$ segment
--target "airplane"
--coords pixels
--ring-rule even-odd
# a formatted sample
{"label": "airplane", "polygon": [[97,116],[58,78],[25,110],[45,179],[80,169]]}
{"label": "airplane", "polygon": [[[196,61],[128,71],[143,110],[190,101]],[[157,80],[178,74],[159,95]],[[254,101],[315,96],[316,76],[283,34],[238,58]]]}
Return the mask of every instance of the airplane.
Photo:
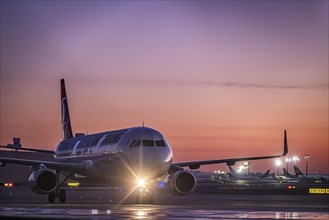
{"label": "airplane", "polygon": [[239,173],[236,171],[230,166],[229,167],[230,172],[228,173],[229,177],[233,179],[244,180],[258,180],[266,178],[270,176],[270,169],[269,169],[264,173],[262,175],[258,175],[254,173]]}
{"label": "airplane", "polygon": [[295,175],[291,174],[286,168],[283,168],[283,174],[281,175],[276,175],[276,178],[281,181],[284,182],[313,182],[315,181],[310,179],[312,178],[305,178],[305,177],[302,172],[301,172],[297,166],[294,166]]}
{"label": "airplane", "polygon": [[306,177],[302,172],[297,166],[294,166],[294,169],[295,175],[290,174],[287,169],[283,168],[283,176],[287,178],[285,179],[292,180],[298,180],[299,182],[314,183],[328,182],[328,180],[324,177],[318,176],[317,178],[315,177]]}
{"label": "airplane", "polygon": [[283,168],[283,176],[284,176],[290,179],[299,179],[297,174],[295,175],[290,174],[286,168]]}
{"label": "airplane", "polygon": [[[195,176],[183,167],[187,167],[191,170],[198,169],[203,165],[225,163],[229,166],[233,166],[238,161],[244,161],[268,159],[280,157],[287,155],[288,151],[287,137],[286,130],[284,130],[284,150],[282,155],[206,160],[179,162],[173,162],[173,151],[165,137],[160,131],[149,127],[133,127],[87,135],[82,133],[77,133],[74,137],[72,130],[64,79],[60,79],[61,91],[61,108],[62,140],[54,151],[19,147],[20,150],[26,150],[53,154],[55,161],[34,160],[0,157],[0,163],[11,163],[32,166],[34,170],[30,176],[29,181],[30,186],[33,192],[37,194],[44,194],[48,195],[48,203],[54,203],[57,197],[60,203],[66,203],[66,192],[63,186],[68,179],[72,179],[84,183],[103,183],[109,186],[126,185],[130,185],[141,192],[137,196],[137,203],[153,203],[153,196],[151,190],[148,190],[147,184],[152,184],[160,178],[166,177],[165,186],[171,193],[179,195],[187,195],[193,192],[197,183]],[[11,149],[18,149],[14,146],[0,146]],[[65,179],[60,182],[60,174],[64,175]]]}
{"label": "airplane", "polygon": [[294,166],[294,169],[296,177],[302,176],[300,177],[305,178],[306,178],[299,168],[296,166]]}

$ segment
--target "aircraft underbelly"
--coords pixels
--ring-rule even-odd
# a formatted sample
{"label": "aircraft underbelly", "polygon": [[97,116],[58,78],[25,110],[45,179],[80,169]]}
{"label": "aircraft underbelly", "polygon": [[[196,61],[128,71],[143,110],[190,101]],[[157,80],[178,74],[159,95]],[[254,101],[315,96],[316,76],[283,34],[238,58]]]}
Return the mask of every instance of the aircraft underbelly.
{"label": "aircraft underbelly", "polygon": [[[106,154],[106,155],[82,157],[78,158],[74,158],[66,159],[67,162],[77,162],[79,163],[90,162],[90,166],[87,166],[87,171],[86,175],[82,175],[76,174],[71,175],[70,179],[84,183],[101,183],[111,185],[117,185],[117,183],[122,183],[122,181],[128,179],[126,178],[132,175],[127,168],[125,160],[126,155],[112,154]],[[62,173],[67,177],[70,173]]]}

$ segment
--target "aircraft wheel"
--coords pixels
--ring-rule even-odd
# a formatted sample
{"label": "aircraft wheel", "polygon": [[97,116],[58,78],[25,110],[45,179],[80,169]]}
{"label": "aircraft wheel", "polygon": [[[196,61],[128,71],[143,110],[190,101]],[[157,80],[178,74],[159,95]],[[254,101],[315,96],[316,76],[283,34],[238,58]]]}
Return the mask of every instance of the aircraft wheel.
{"label": "aircraft wheel", "polygon": [[48,202],[50,203],[54,203],[55,199],[56,199],[56,195],[55,192],[52,192],[48,194]]}
{"label": "aircraft wheel", "polygon": [[66,193],[65,189],[60,189],[59,194],[59,199],[60,203],[65,203],[66,201]]}

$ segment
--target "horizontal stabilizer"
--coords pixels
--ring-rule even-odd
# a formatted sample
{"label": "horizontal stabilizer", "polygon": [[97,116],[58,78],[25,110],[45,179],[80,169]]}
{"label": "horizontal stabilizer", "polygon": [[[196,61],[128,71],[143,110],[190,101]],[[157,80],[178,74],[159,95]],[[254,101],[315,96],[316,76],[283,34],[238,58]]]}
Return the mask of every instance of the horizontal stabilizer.
{"label": "horizontal stabilizer", "polygon": [[50,150],[39,149],[29,148],[18,147],[10,146],[0,146],[0,148],[12,149],[13,150],[19,151],[21,150],[25,151],[38,152],[42,153],[55,154],[55,152]]}
{"label": "horizontal stabilizer", "polygon": [[68,163],[60,162],[48,161],[34,160],[24,159],[12,158],[8,158],[0,157],[0,162],[5,163],[10,163],[24,165],[35,167],[37,167],[41,165],[42,164],[48,168],[51,169],[59,170],[76,173],[78,174],[85,175],[86,173],[86,167],[84,164]]}

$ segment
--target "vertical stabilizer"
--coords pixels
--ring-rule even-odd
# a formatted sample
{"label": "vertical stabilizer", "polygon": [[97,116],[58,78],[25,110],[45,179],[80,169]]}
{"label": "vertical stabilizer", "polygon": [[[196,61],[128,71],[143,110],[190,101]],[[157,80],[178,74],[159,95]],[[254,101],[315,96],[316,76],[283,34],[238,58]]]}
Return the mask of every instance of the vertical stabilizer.
{"label": "vertical stabilizer", "polygon": [[261,177],[260,179],[262,179],[270,176],[270,169],[268,169]]}
{"label": "vertical stabilizer", "polygon": [[73,137],[69,114],[68,103],[66,94],[65,83],[64,79],[61,79],[61,107],[62,125],[62,135],[63,139],[73,138],[71,137]]}
{"label": "vertical stabilizer", "polygon": [[295,175],[298,177],[298,176],[302,176],[304,178],[306,177],[304,175],[297,166],[294,166]]}
{"label": "vertical stabilizer", "polygon": [[230,166],[228,166],[230,171],[230,174],[234,175],[235,173],[236,175],[236,171]]}

